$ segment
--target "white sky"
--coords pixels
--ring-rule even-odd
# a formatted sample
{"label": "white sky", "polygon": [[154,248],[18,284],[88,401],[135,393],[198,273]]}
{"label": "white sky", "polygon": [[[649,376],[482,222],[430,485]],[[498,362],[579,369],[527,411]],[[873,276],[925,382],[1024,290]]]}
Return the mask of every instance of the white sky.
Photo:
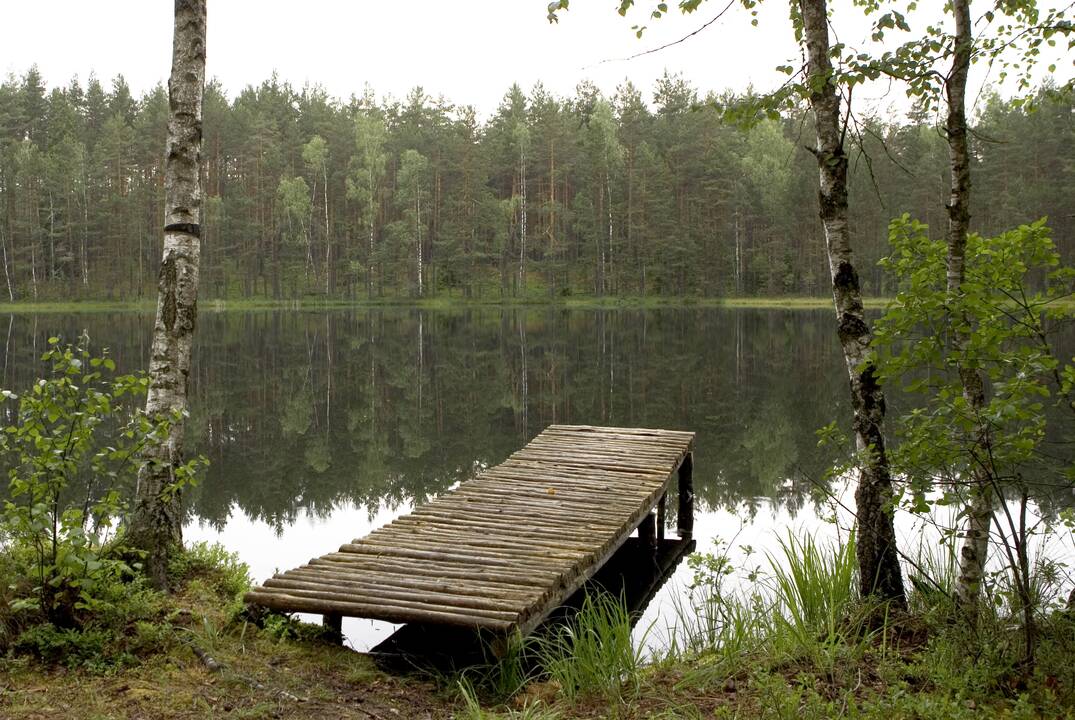
{"label": "white sky", "polygon": [[[294,85],[320,84],[333,96],[347,98],[369,84],[379,96],[403,97],[415,85],[458,104],[474,104],[484,117],[493,111],[513,81],[528,91],[538,79],[559,95],[570,96],[581,79],[590,79],[608,94],[629,75],[647,99],[654,81],[666,69],[684,74],[700,91],[773,87],[784,78],[773,70],[780,63],[799,64],[784,1],[763,3],[759,28],[753,28],[738,2],[720,21],[680,45],[628,62],[607,62],[680,38],[718,14],[726,0],[706,1],[694,15],[683,17],[676,10],[658,22],[645,20],[655,0],[641,0],[626,19],[615,14],[616,0],[575,0],[556,26],[545,21],[547,0],[379,0],[209,0],[207,71],[232,97],[246,85],[259,83],[274,71]],[[107,88],[112,77],[122,72],[136,95],[165,80],[170,66],[173,3],[168,0],[2,0],[0,24],[5,30],[0,49],[0,72],[21,74],[35,62],[50,86],[65,84],[76,73],[84,81],[92,68]],[[851,44],[865,36],[866,21],[844,0],[834,14],[840,39]],[[898,88],[885,97],[876,92],[870,109],[904,105]],[[638,22],[650,25],[642,40],[636,39],[630,27]],[[1060,77],[1071,77],[1070,59],[1057,70]]]}

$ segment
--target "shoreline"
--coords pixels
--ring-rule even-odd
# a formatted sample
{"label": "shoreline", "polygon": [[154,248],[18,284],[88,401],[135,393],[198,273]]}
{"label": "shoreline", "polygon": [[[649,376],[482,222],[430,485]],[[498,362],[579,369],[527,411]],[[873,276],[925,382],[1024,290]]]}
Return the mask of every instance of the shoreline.
{"label": "shoreline", "polygon": [[[211,313],[263,310],[289,310],[304,311],[319,310],[422,309],[442,311],[470,308],[598,310],[634,310],[723,308],[737,309],[812,310],[832,309],[831,298],[794,296],[782,297],[647,297],[625,296],[618,297],[519,298],[473,299],[441,297],[424,299],[408,298],[387,298],[372,300],[303,299],[299,300],[246,299],[230,300],[210,299],[199,302],[199,311]],[[82,301],[12,302],[0,303],[0,313],[13,315],[73,313],[152,313],[157,303],[144,300],[120,301]],[[893,300],[879,297],[865,299],[866,309],[881,310]]]}

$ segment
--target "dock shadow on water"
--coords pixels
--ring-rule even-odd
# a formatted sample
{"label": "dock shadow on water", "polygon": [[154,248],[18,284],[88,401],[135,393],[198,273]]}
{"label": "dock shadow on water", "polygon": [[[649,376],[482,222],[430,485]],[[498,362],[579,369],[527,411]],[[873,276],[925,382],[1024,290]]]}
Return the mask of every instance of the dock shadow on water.
{"label": "dock shadow on water", "polygon": [[[529,640],[539,642],[569,627],[582,608],[587,598],[602,595],[621,600],[630,618],[632,628],[639,621],[651,601],[687,556],[696,549],[694,539],[663,539],[654,541],[643,537],[631,537],[612,555],[602,568],[534,631]],[[507,639],[463,628],[412,623],[405,625],[368,652],[382,669],[395,673],[420,672],[442,674],[463,672],[495,662]],[[526,673],[536,669],[537,655],[524,652],[522,659]]]}

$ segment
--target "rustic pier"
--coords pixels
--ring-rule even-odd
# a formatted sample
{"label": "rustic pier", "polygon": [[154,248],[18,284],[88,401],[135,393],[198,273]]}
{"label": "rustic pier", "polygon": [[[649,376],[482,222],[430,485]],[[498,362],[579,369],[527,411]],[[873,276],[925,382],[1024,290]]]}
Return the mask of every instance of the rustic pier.
{"label": "rustic pier", "polygon": [[693,529],[692,432],[651,429],[552,425],[502,463],[377,530],[299,568],[280,573],[245,595],[246,602],[282,611],[321,613],[328,625],[338,628],[344,616],[484,629],[498,633],[530,632],[589,579],[634,532],[655,545],[664,536],[665,498],[676,482],[679,499],[677,521],[679,537],[690,539]]}

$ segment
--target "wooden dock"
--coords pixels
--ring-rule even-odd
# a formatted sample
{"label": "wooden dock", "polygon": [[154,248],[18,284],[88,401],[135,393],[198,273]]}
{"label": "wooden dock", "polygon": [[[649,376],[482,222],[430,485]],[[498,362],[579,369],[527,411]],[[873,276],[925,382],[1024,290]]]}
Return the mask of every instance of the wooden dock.
{"label": "wooden dock", "polygon": [[692,433],[653,429],[552,425],[501,464],[377,530],[299,568],[280,573],[245,595],[246,602],[282,611],[319,613],[338,630],[342,616],[372,618],[397,623],[423,623],[527,634],[589,579],[635,531],[655,544],[664,534],[665,495],[677,482],[679,499],[677,519],[680,538],[690,538],[693,530]]}

